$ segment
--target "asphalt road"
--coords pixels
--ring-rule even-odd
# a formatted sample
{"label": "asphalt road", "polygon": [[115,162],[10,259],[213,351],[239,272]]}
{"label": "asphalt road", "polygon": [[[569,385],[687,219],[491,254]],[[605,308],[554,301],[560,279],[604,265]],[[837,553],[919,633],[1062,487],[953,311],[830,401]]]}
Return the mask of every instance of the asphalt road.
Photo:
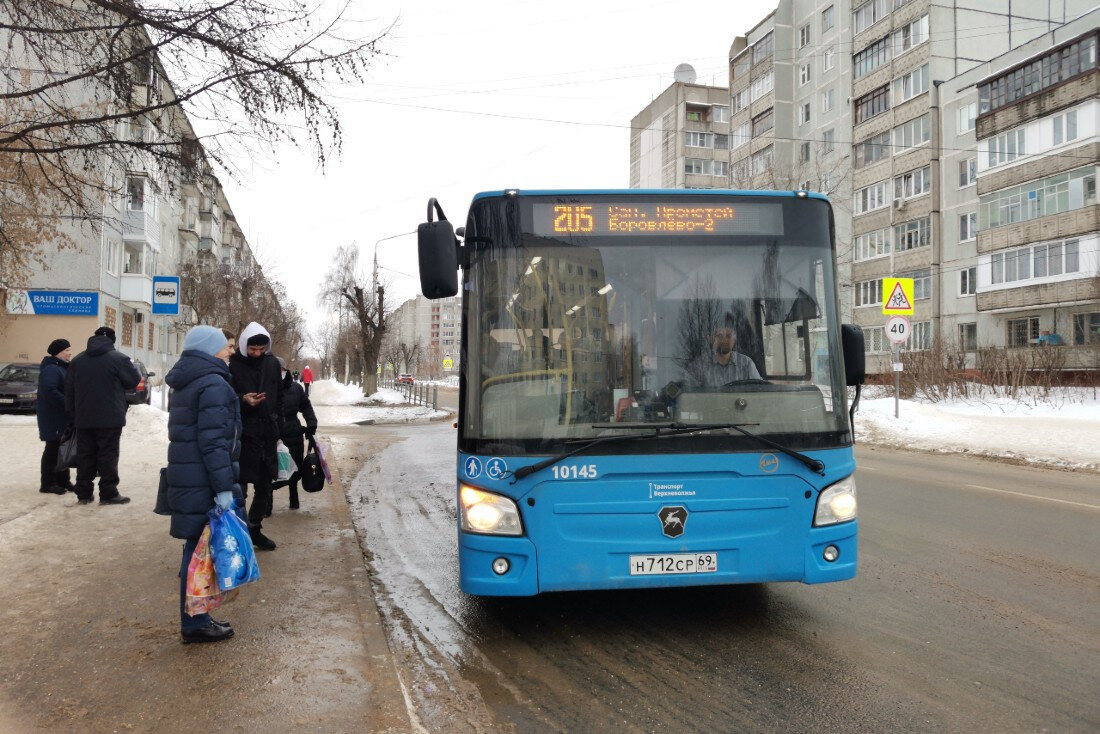
{"label": "asphalt road", "polygon": [[426,731],[712,732],[779,731],[1094,732],[1100,724],[1100,477],[969,458],[860,448],[857,452],[861,531],[859,576],[853,581],[821,586],[779,584],[663,591],[550,594],[529,599],[477,600],[458,592],[455,562],[453,432],[448,423],[394,430],[399,439],[373,458],[351,489],[353,511],[372,561],[375,589],[412,709]]}

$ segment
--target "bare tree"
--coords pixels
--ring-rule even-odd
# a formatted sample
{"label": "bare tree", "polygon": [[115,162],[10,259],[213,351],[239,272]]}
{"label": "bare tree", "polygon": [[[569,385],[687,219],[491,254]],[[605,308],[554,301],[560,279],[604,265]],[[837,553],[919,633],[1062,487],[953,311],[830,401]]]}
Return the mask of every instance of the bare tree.
{"label": "bare tree", "polygon": [[[3,277],[8,284],[24,281],[46,245],[57,241],[48,236],[20,237],[8,224],[8,212],[22,207],[37,214],[48,228],[51,217],[64,216],[87,222],[103,218],[103,195],[120,193],[123,185],[105,172],[154,169],[167,187],[204,164],[204,156],[234,174],[233,160],[282,143],[310,146],[321,165],[341,147],[342,131],[336,110],[326,98],[335,84],[360,80],[388,31],[367,34],[348,14],[349,3],[333,7],[318,0],[191,0],[181,3],[129,0],[0,0],[0,213],[5,214],[0,236]],[[191,126],[184,109],[211,131],[201,136]]]}
{"label": "bare tree", "polygon": [[401,356],[405,366],[408,371],[415,374],[419,372],[421,362],[423,357],[423,345],[419,343],[411,344],[402,341],[398,346],[401,352]]}
{"label": "bare tree", "polygon": [[378,278],[377,267],[373,268],[371,275],[367,276],[360,268],[358,247],[354,243],[339,247],[324,280],[318,299],[319,304],[334,307],[343,304],[351,313],[351,326],[357,341],[356,347],[359,351],[361,383],[366,394],[372,394],[377,388],[377,369],[383,341],[386,333],[385,288]]}

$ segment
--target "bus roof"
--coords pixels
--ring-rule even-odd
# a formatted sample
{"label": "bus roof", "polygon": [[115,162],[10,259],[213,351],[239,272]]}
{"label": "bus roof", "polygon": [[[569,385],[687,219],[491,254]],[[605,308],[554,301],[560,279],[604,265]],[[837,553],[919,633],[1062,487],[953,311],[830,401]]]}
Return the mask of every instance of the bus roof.
{"label": "bus roof", "polygon": [[[796,197],[800,192],[791,191],[714,189],[560,189],[538,190],[506,189],[498,191],[479,192],[474,196],[473,201],[489,198],[501,197],[509,194],[522,196],[611,195],[632,195],[691,196],[707,195],[730,196],[766,196],[788,198]],[[804,197],[828,201],[827,196],[817,192],[806,191]]]}

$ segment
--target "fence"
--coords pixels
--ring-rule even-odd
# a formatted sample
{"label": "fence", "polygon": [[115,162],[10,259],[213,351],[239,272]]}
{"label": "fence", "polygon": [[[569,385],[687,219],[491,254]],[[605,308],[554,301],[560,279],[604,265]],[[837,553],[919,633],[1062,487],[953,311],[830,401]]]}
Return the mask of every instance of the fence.
{"label": "fence", "polygon": [[436,409],[438,405],[438,387],[434,385],[399,383],[393,378],[379,380],[379,387],[396,390],[402,394],[407,402],[416,405],[421,405]]}

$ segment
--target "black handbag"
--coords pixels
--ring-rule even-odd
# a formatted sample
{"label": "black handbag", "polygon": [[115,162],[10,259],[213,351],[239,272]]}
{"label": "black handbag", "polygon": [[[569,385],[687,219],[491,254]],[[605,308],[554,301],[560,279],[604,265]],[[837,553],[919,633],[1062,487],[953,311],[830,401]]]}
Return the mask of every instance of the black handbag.
{"label": "black handbag", "polygon": [[168,491],[167,468],[161,468],[158,488],[154,510],[155,514],[169,516],[173,514],[168,504]]}
{"label": "black handbag", "polygon": [[309,449],[300,466],[300,482],[304,491],[313,493],[323,490],[325,483],[325,478],[315,442],[312,436],[308,436]]}
{"label": "black handbag", "polygon": [[70,427],[63,432],[60,442],[56,467],[56,471],[66,471],[77,466],[77,435],[74,428]]}

